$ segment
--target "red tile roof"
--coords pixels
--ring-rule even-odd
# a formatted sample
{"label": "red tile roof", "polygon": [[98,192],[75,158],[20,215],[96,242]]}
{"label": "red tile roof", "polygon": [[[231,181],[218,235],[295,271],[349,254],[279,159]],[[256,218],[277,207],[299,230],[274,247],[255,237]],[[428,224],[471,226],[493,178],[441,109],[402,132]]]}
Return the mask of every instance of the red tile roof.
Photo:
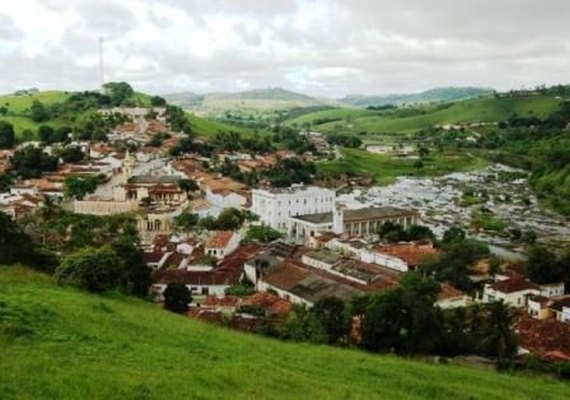
{"label": "red tile roof", "polygon": [[447,283],[443,283],[441,286],[441,289],[437,299],[441,300],[459,298],[464,297],[465,293],[457,289],[451,285]]}
{"label": "red tile roof", "polygon": [[570,359],[570,324],[551,319],[547,320],[537,320],[525,314],[519,320],[517,333],[521,345],[528,350],[541,356],[549,359],[566,360]]}
{"label": "red tile roof", "polygon": [[410,266],[418,266],[426,257],[439,254],[439,250],[434,248],[431,244],[427,245],[423,244],[409,243],[404,244],[386,245],[379,246],[375,249],[381,253],[389,255],[400,259],[407,263]]}
{"label": "red tile roof", "polygon": [[490,285],[491,288],[499,292],[506,293],[513,293],[521,291],[529,290],[533,289],[540,290],[539,286],[527,280],[518,278],[508,279],[502,281],[498,281]]}
{"label": "red tile roof", "polygon": [[291,308],[292,304],[286,300],[279,297],[273,294],[266,292],[258,292],[243,299],[242,305],[246,305],[261,308],[265,310],[268,314],[279,315],[283,315],[288,314]]}
{"label": "red tile roof", "polygon": [[208,248],[225,248],[230,242],[234,235],[234,231],[215,231],[210,237],[206,246]]}

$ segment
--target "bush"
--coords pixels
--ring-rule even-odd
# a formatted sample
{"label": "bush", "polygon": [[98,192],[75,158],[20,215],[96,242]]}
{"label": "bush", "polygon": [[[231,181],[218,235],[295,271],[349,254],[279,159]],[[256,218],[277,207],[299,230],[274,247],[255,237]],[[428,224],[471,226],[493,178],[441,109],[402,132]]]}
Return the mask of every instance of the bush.
{"label": "bush", "polygon": [[99,249],[89,247],[83,248],[64,257],[55,274],[57,281],[61,283],[68,283],[85,289],[91,292],[101,292],[117,288],[121,284],[121,279],[124,274],[124,262],[110,247],[106,246]]}
{"label": "bush", "polygon": [[180,282],[170,282],[167,286],[163,294],[164,298],[164,306],[166,309],[176,313],[184,313],[188,311],[188,304],[192,302],[192,298],[190,290],[186,286],[186,285]]}

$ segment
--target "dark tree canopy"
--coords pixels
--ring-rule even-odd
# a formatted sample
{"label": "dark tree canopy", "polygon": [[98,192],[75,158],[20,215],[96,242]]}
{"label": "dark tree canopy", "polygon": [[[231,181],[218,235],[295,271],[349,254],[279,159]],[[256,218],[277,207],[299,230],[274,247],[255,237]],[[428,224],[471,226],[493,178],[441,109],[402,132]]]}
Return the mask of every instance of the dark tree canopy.
{"label": "dark tree canopy", "polygon": [[164,298],[164,307],[169,310],[176,313],[184,313],[188,311],[188,305],[192,302],[192,298],[190,290],[186,286],[185,284],[178,282],[170,282],[167,286],[163,294]]}
{"label": "dark tree canopy", "polygon": [[51,156],[44,152],[41,148],[37,148],[32,146],[27,146],[14,153],[11,159],[12,170],[18,175],[24,178],[40,177],[43,172],[51,172],[57,170],[59,162],[57,157]]}
{"label": "dark tree canopy", "polygon": [[0,149],[9,149],[13,147],[15,143],[15,136],[14,129],[12,124],[6,121],[0,121]]}

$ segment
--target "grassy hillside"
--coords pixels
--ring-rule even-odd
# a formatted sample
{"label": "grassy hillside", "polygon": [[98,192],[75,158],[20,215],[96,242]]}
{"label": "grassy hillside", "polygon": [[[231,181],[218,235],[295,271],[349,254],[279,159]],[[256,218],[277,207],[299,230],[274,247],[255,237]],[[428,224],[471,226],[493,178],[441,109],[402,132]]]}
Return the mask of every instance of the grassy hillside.
{"label": "grassy hillside", "polygon": [[184,108],[206,114],[216,116],[228,111],[236,111],[252,113],[268,113],[278,110],[285,110],[300,107],[308,107],[322,105],[322,102],[314,98],[298,93],[279,88],[268,88],[266,89],[257,89],[233,93],[211,93],[200,95],[193,93],[176,93],[163,96],[169,101]]}
{"label": "grassy hillside", "polygon": [[13,94],[0,96],[0,106],[5,106],[8,108],[8,112],[12,112],[18,114],[25,113],[28,111],[34,100],[38,100],[47,106],[52,104],[64,102],[69,96],[69,92],[51,90],[53,91],[43,91],[35,93],[16,95]]}
{"label": "grassy hillside", "polygon": [[360,352],[301,344],[285,343],[202,324],[165,312],[150,304],[117,295],[96,296],[53,284],[49,278],[24,269],[0,267],[0,391],[2,399],[86,399],[174,399],[185,398],[218,399],[286,398],[291,399],[376,399],[380,398],[401,399],[421,398],[432,399],[561,399],[570,397],[570,385],[543,378],[525,378],[455,366],[441,366],[405,360],[390,356],[374,356]]}
{"label": "grassy hillside", "polygon": [[[290,124],[298,124],[309,123],[313,125],[313,129],[324,132],[347,133],[357,133],[365,131],[371,134],[379,134],[387,132],[405,133],[420,130],[434,125],[464,122],[496,122],[504,120],[515,114],[523,116],[531,114],[541,117],[545,117],[558,108],[560,102],[554,96],[542,95],[540,96],[523,96],[499,98],[487,97],[468,100],[452,103],[446,106],[426,106],[407,116],[405,111],[386,111],[378,112],[367,110],[353,110],[339,109],[310,114],[286,122]],[[327,118],[334,119],[327,122]]]}
{"label": "grassy hillside", "polygon": [[405,104],[455,101],[484,96],[493,94],[493,89],[472,87],[445,87],[441,88],[435,88],[418,93],[371,96],[357,95],[348,95],[339,101],[348,105],[360,107]]}
{"label": "grassy hillside", "polygon": [[459,171],[475,170],[487,166],[488,162],[481,158],[465,153],[432,154],[424,159],[422,168],[417,168],[413,165],[417,160],[409,159],[401,159],[389,155],[375,154],[359,149],[344,148],[340,150],[343,157],[333,161],[321,162],[317,166],[321,173],[348,173],[372,175],[378,184],[392,184],[398,176],[437,176]]}

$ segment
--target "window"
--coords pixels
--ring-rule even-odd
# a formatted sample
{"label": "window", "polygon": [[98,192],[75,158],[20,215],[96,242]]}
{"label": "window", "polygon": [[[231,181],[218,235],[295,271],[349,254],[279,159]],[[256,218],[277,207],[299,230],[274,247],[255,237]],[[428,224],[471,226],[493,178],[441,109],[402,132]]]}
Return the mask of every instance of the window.
{"label": "window", "polygon": [[209,288],[207,287],[202,287],[201,292],[202,295],[208,295],[209,293]]}

